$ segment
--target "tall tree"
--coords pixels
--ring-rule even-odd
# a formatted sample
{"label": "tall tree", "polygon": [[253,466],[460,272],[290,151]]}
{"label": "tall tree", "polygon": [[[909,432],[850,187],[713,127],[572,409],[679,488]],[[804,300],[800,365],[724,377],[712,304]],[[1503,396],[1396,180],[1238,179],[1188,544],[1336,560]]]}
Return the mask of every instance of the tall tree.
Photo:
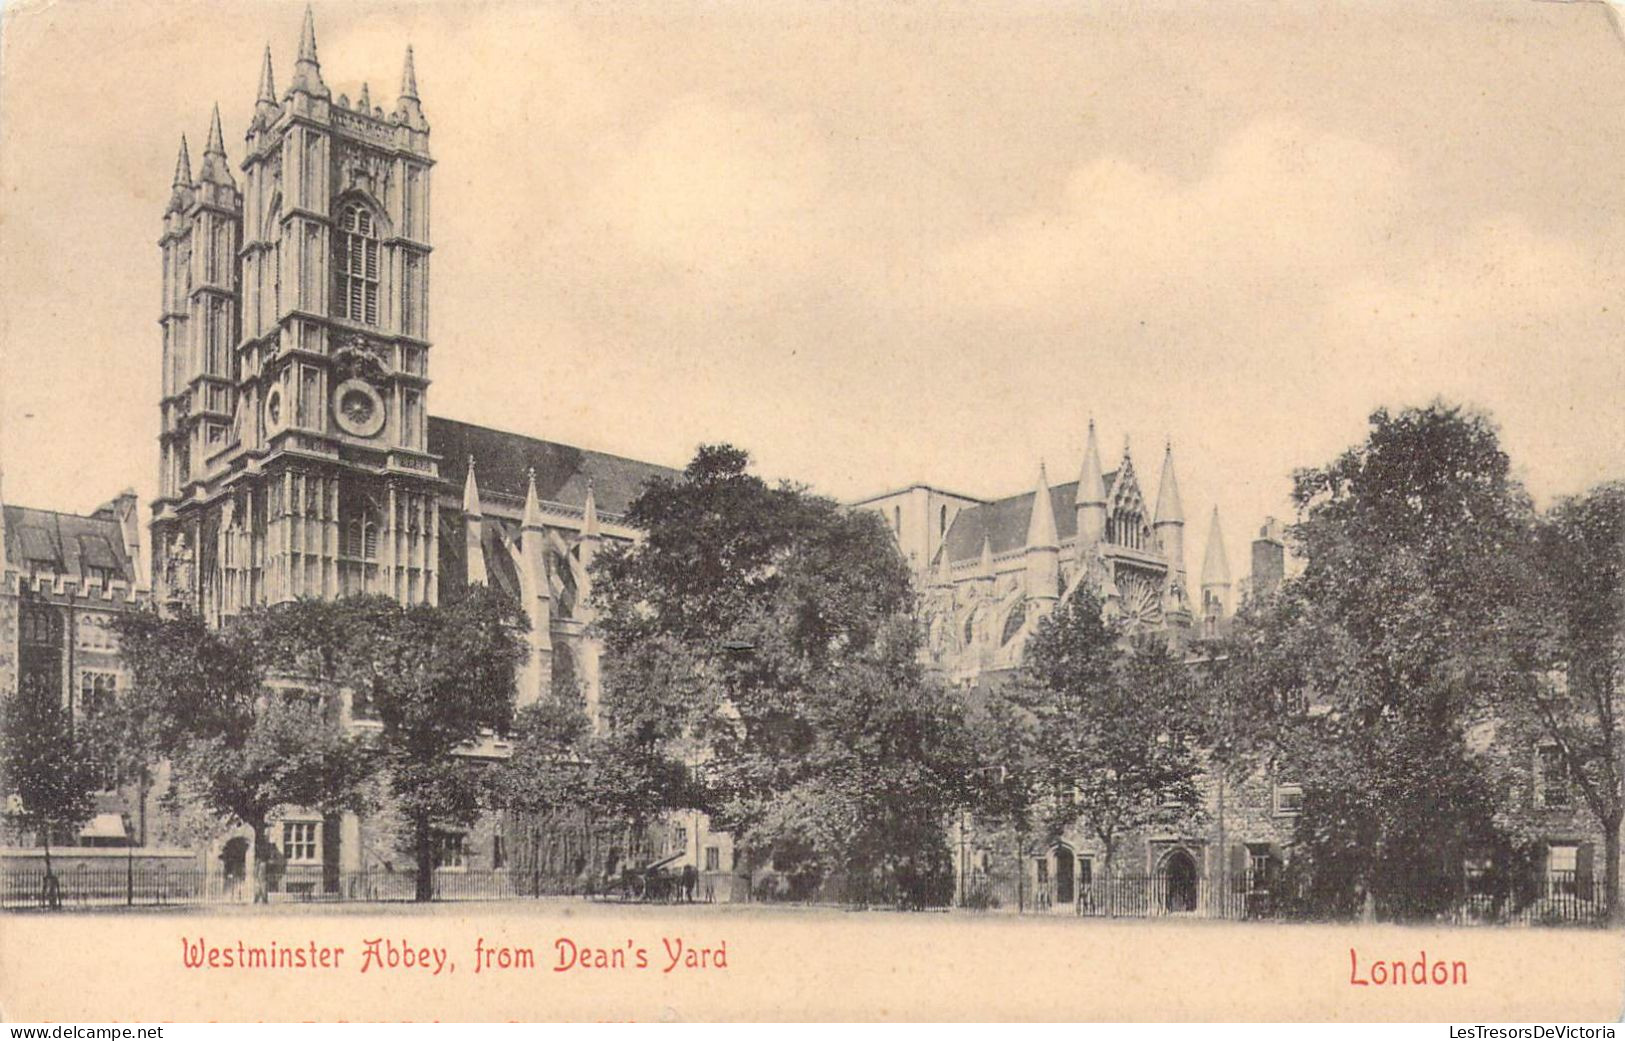
{"label": "tall tree", "polygon": [[1285,585],[1275,607],[1283,619],[1275,648],[1282,675],[1296,673],[1298,689],[1312,692],[1317,711],[1301,716],[1291,760],[1306,789],[1298,846],[1315,864],[1319,880],[1370,912],[1402,916],[1430,913],[1437,899],[1454,890],[1440,883],[1461,867],[1462,847],[1494,844],[1493,800],[1484,759],[1467,738],[1488,713],[1492,695],[1503,673],[1505,624],[1520,598],[1518,555],[1527,538],[1533,512],[1487,417],[1439,401],[1426,408],[1374,412],[1367,439],[1322,467],[1299,470],[1293,477],[1298,520],[1288,532],[1305,570]]}
{"label": "tall tree", "polygon": [[1191,740],[1195,737],[1187,671],[1159,637],[1147,636],[1124,649],[1117,628],[1103,620],[1099,601],[1080,590],[1041,621],[1026,646],[1026,680],[1011,692],[1034,717],[1038,740],[1037,748],[1050,788],[1046,817],[1049,831],[1055,835],[1077,823],[1084,826],[1103,844],[1106,876],[1111,876],[1122,836],[1154,823],[1174,820],[1196,807],[1198,765]]}
{"label": "tall tree", "polygon": [[1508,685],[1520,695],[1525,715],[1532,715],[1538,732],[1557,749],[1566,775],[1604,836],[1604,894],[1608,918],[1618,923],[1625,916],[1620,901],[1620,829],[1625,816],[1625,737],[1619,693],[1625,662],[1625,482],[1615,481],[1595,487],[1588,494],[1559,501],[1540,521],[1535,541],[1536,617],[1527,630],[1533,637],[1521,683]]}
{"label": "tall tree", "polygon": [[[770,485],[748,472],[748,455],[730,446],[706,446],[678,479],[652,481],[631,507],[627,521],[648,533],[643,541],[600,556],[595,591],[606,648],[603,705],[608,731],[604,751],[613,752],[664,810],[699,802],[744,848],[748,859],[805,860],[808,876],[837,872],[887,877],[887,887],[935,856],[919,830],[890,814],[903,798],[891,784],[911,776],[918,807],[939,807],[943,762],[955,760],[961,718],[953,715],[912,664],[918,647],[895,636],[914,603],[908,569],[878,516],[849,510],[792,484]],[[879,779],[867,750],[894,738],[895,771]],[[683,764],[704,764],[704,792],[667,780]],[[892,855],[874,854],[882,834],[896,844]],[[859,777],[880,782],[859,799]]]}
{"label": "tall tree", "polygon": [[12,692],[0,699],[0,790],[20,798],[14,814],[24,826],[35,831],[44,849],[45,867],[42,897],[50,908],[60,908],[60,888],[50,855],[53,834],[77,831],[94,812],[92,793],[101,787],[99,766],[90,747],[75,734],[68,711],[57,698],[25,692]]}
{"label": "tall tree", "polygon": [[383,726],[376,748],[401,811],[410,825],[409,842],[416,865],[416,899],[432,899],[437,829],[467,825],[481,809],[484,792],[479,766],[463,753],[484,734],[508,732],[515,717],[515,672],[525,653],[523,638],[528,623],[519,604],[511,598],[476,585],[459,600],[440,606],[418,605],[403,607],[388,599],[376,597],[343,601],[345,639],[340,673],[343,685],[364,698]]}
{"label": "tall tree", "polygon": [[[151,613],[130,614],[119,621],[121,655],[134,680],[122,703],[126,722],[120,729],[127,740],[145,742],[172,762],[174,787],[192,794],[216,813],[247,826],[253,834],[257,863],[269,866],[278,858],[267,828],[272,812],[288,804],[323,810],[357,808],[369,765],[363,748],[342,728],[335,704],[309,678],[290,668],[266,633],[297,630],[297,620],[317,608],[303,601],[250,612],[217,632],[190,613],[167,618]],[[125,753],[144,759],[149,752],[137,745]],[[256,901],[268,898],[262,887],[256,886]]]}

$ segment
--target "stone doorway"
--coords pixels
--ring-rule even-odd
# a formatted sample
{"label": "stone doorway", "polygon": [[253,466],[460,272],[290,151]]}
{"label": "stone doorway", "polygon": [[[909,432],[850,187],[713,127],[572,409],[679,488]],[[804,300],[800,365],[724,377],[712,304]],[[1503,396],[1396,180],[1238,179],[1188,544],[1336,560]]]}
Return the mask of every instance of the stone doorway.
{"label": "stone doorway", "polygon": [[1169,854],[1163,863],[1162,878],[1165,910],[1170,913],[1191,913],[1197,909],[1198,897],[1198,870],[1194,859],[1189,852],[1183,849],[1176,849]]}

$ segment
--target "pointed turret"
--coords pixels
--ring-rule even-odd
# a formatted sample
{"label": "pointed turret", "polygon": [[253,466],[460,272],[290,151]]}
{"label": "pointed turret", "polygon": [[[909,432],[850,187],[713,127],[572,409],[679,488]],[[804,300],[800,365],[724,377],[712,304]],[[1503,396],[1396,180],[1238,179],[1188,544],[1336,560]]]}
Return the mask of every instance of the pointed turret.
{"label": "pointed turret", "polygon": [[1104,536],[1106,516],[1106,493],[1094,420],[1089,420],[1085,450],[1076,493],[1076,526],[1075,555],[1080,562]]}
{"label": "pointed turret", "polygon": [[1053,503],[1050,493],[1045,465],[1041,463],[1030,516],[1026,542],[1027,549],[1055,548],[1058,544],[1058,538],[1053,509]]}
{"label": "pointed turret", "polygon": [[1171,440],[1166,447],[1160,487],[1155,513],[1154,524],[1183,523],[1184,519],[1180,497],[1174,471]]}
{"label": "pointed turret", "polygon": [[527,531],[535,530],[540,531],[545,529],[542,519],[536,486],[534,468],[527,471],[528,484],[522,522],[522,530]]}
{"label": "pointed turret", "polygon": [[280,108],[275,88],[271,50],[268,43],[264,51],[260,81],[256,102],[253,125],[250,129],[268,127],[273,124],[280,114]]}
{"label": "pointed turret", "polygon": [[288,94],[300,92],[316,98],[330,98],[330,93],[322,79],[318,61],[313,12],[307,4],[302,28],[297,58]]}
{"label": "pointed turret", "polygon": [[522,570],[520,579],[525,611],[530,623],[527,641],[529,651],[519,698],[522,705],[542,699],[550,687],[551,673],[551,589],[546,567],[544,544],[546,536],[533,469],[527,473],[527,490],[521,527],[520,553]]}
{"label": "pointed turret", "polygon": [[183,133],[181,140],[172,186],[178,188],[190,188],[193,184],[187,139]]}
{"label": "pointed turret", "polygon": [[370,87],[368,83],[364,82],[357,103],[357,107],[362,111],[370,115],[372,111],[372,107],[370,97]]}
{"label": "pointed turret", "polygon": [[1153,527],[1157,545],[1168,564],[1164,608],[1171,621],[1177,622],[1182,612],[1188,620],[1189,603],[1186,592],[1187,586],[1183,537],[1184,518],[1174,470],[1171,440],[1166,447]]}
{"label": "pointed turret", "polygon": [[581,535],[581,547],[580,554],[583,565],[590,567],[594,559],[602,539],[593,483],[589,478],[583,509],[583,521]]}
{"label": "pointed turret", "polygon": [[428,128],[422,112],[416,76],[413,50],[410,44],[406,50],[403,66],[400,90],[394,114],[395,120],[415,129],[424,130]]}
{"label": "pointed turret", "polygon": [[465,531],[465,548],[467,579],[468,584],[489,584],[484,552],[483,535],[483,512],[475,472],[474,458],[469,456],[463,499],[463,508]]}
{"label": "pointed turret", "polygon": [[192,195],[193,183],[187,142],[184,134],[181,139],[180,147],[172,182],[172,192],[166,212],[184,212],[190,204]]}
{"label": "pointed turret", "polygon": [[589,478],[583,512],[583,533],[584,537],[596,540],[601,538],[600,524],[596,507],[594,485]]}
{"label": "pointed turret", "polygon": [[1044,610],[1059,598],[1059,557],[1058,540],[1053,508],[1045,467],[1041,463],[1030,514],[1025,553],[1027,599]]}
{"label": "pointed turret", "polygon": [[225,150],[218,103],[212,111],[211,123],[202,166],[199,173],[199,180],[222,187],[235,189],[235,182]]}
{"label": "pointed turret", "polygon": [[463,511],[466,517],[482,517],[482,506],[476,477],[474,459],[470,456],[468,462],[463,499]]}
{"label": "pointed turret", "polygon": [[403,67],[401,87],[398,95],[402,98],[418,99],[418,91],[415,70],[413,49],[409,44],[406,50]]}
{"label": "pointed turret", "polygon": [[1202,575],[1202,584],[1204,589],[1211,585],[1222,585],[1228,587],[1231,583],[1231,576],[1223,539],[1218,508],[1215,506],[1212,512],[1205,551]]}
{"label": "pointed turret", "polygon": [[979,565],[979,576],[991,578],[995,575],[994,564],[994,556],[991,544],[990,534],[984,530],[984,537],[980,554]]}
{"label": "pointed turret", "polygon": [[1218,508],[1215,506],[1212,512],[1205,550],[1201,579],[1203,610],[1204,617],[1222,617],[1230,614],[1232,581],[1221,528]]}
{"label": "pointed turret", "polygon": [[264,50],[260,83],[257,98],[257,102],[267,102],[273,105],[277,104],[277,97],[275,89],[271,49],[268,43]]}

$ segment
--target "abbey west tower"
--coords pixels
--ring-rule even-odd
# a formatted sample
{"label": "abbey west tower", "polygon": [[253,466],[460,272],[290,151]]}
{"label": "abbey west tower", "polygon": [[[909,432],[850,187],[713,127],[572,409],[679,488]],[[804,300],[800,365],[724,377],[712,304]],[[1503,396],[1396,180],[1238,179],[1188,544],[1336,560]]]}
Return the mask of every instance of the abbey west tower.
{"label": "abbey west tower", "polygon": [[392,112],[373,106],[365,86],[356,101],[332,96],[321,76],[312,17],[307,10],[291,82],[279,97],[267,47],[239,182],[228,164],[217,107],[195,182],[184,138],[160,242],[163,258],[163,365],[160,495],[153,505],[154,580],[160,600],[194,607],[213,623],[248,606],[302,597],[379,593],[409,603],[437,601],[438,469],[428,444],[429,128],[420,106],[410,47]]}

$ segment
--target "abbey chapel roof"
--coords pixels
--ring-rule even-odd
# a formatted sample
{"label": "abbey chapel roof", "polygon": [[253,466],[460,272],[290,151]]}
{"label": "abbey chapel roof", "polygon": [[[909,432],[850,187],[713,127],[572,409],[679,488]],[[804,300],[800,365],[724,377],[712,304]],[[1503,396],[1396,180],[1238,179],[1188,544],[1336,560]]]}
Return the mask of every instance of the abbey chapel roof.
{"label": "abbey chapel roof", "polygon": [[647,480],[655,477],[678,478],[682,473],[672,468],[444,418],[429,417],[428,450],[441,457],[440,474],[455,489],[463,489],[471,456],[474,462],[475,474],[481,496],[524,501],[529,471],[534,470],[538,496],[543,502],[579,508],[584,506],[590,481],[598,513],[618,516],[624,514]]}
{"label": "abbey chapel roof", "polygon": [[[1029,490],[1020,494],[960,510],[949,528],[944,544],[951,562],[978,560],[986,537],[995,556],[1023,548],[1026,542],[1036,490]],[[1058,541],[1063,542],[1076,536],[1076,497],[1078,481],[1050,486],[1049,492]],[[1102,476],[1109,499],[1119,471],[1113,470]]]}

